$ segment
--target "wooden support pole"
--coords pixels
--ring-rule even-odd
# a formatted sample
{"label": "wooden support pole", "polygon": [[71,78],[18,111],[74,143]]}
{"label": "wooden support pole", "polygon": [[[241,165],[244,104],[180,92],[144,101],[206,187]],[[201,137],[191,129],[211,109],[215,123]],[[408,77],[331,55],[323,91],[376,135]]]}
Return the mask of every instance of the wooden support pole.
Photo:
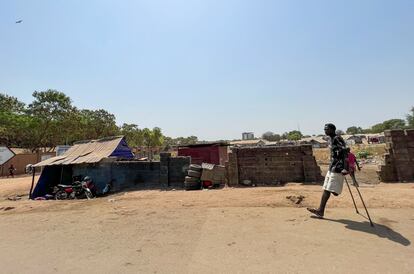
{"label": "wooden support pole", "polygon": [[32,199],[32,193],[34,185],[35,176],[36,170],[34,167],[32,167],[33,169],[32,182],[30,191],[29,195],[29,199]]}

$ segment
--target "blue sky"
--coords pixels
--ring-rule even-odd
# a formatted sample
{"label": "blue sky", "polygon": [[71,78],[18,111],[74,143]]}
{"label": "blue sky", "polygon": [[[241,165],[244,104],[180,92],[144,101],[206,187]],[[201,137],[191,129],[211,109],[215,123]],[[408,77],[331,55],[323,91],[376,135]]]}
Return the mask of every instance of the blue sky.
{"label": "blue sky", "polygon": [[[42,0],[36,1],[0,0],[0,91],[30,103],[33,90],[57,89],[69,95],[77,107],[93,109],[103,108],[115,114],[119,123],[135,123],[142,127],[161,127],[165,135],[174,136],[196,135],[205,140],[240,138],[242,131],[252,131],[259,135],[266,131],[283,132],[300,128],[305,134],[320,134],[325,122],[334,122],[341,130],[353,125],[367,127],[389,118],[403,118],[414,104],[414,1],[344,1],[276,1],[264,0],[248,1],[182,0],[114,1],[92,0],[84,1]],[[23,23],[15,24],[16,19],[22,19]]]}

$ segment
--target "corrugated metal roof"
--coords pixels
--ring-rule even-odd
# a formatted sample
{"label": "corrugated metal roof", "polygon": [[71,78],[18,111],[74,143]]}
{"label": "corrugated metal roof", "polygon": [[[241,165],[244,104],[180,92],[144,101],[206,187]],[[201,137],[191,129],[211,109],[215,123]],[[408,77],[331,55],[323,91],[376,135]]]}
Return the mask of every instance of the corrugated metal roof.
{"label": "corrugated metal roof", "polygon": [[263,139],[254,139],[252,140],[245,140],[233,141],[229,143],[232,145],[256,145],[261,143],[266,144],[268,143],[268,141]]}
{"label": "corrugated metal roof", "polygon": [[301,142],[308,142],[315,141],[321,144],[324,144],[328,142],[321,137],[315,136],[317,137],[309,137],[303,138],[300,140],[298,141]]}
{"label": "corrugated metal roof", "polygon": [[20,148],[9,148],[13,153],[17,155],[20,154],[27,154],[31,153],[30,149]]}
{"label": "corrugated metal roof", "polygon": [[117,136],[115,137],[110,137],[97,140],[93,140],[80,142],[74,144],[70,149],[60,156],[50,158],[35,165],[35,167],[57,165],[66,165],[88,163],[95,163],[99,162],[104,158],[109,157],[116,149],[124,137],[122,136]]}

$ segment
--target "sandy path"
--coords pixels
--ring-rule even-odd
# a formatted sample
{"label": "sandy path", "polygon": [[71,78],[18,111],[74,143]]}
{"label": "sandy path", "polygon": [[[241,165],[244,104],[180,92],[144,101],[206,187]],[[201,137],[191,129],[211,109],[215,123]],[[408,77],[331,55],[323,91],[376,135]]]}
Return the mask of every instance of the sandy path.
{"label": "sandy path", "polygon": [[[0,180],[0,259],[1,273],[253,273],[411,273],[414,268],[414,228],[414,184],[392,184],[364,185],[361,190],[377,225],[372,229],[363,217],[354,212],[349,194],[346,190],[343,195],[329,201],[326,220],[311,219],[304,207],[318,205],[321,192],[320,186],[291,184],[284,187],[232,189],[187,192],[181,191],[140,191],[116,194],[109,197],[87,201],[10,201],[5,199],[17,193],[24,193],[30,183],[30,179]],[[304,195],[304,200],[298,205],[285,197]]]}
{"label": "sandy path", "polygon": [[[151,209],[123,210],[118,208],[100,215],[90,209],[73,212],[53,212],[46,214],[9,215],[0,217],[0,230],[4,232],[0,234],[0,263],[3,273],[147,273],[293,273],[412,273],[414,250],[411,244],[414,239],[414,221],[412,209],[374,209],[371,214],[381,217],[376,228],[372,229],[365,220],[348,209],[333,209],[328,212],[331,220],[314,220],[301,208],[258,208],[213,208],[207,209],[189,208],[155,211]],[[320,260],[330,261],[324,268]]]}

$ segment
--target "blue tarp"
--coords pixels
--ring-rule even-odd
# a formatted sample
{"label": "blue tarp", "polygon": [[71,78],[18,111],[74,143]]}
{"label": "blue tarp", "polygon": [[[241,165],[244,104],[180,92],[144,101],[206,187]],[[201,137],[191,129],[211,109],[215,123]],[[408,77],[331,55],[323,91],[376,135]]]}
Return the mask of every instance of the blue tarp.
{"label": "blue tarp", "polygon": [[43,168],[41,175],[32,193],[31,199],[34,199],[38,197],[42,197],[48,194],[48,190],[51,183],[60,179],[61,166],[47,166]]}
{"label": "blue tarp", "polygon": [[129,159],[135,158],[125,139],[124,137],[114,151],[110,156],[111,157],[115,157]]}

